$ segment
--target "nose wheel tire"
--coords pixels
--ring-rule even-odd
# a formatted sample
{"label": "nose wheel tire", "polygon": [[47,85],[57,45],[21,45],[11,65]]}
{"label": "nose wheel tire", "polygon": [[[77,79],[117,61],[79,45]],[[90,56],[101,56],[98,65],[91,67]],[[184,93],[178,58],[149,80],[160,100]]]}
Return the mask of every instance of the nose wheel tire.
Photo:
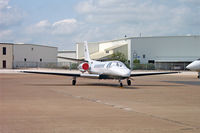
{"label": "nose wheel tire", "polygon": [[131,84],[131,80],[129,79],[127,79],[127,83],[129,87]]}
{"label": "nose wheel tire", "polygon": [[76,85],[76,80],[72,80],[72,85]]}

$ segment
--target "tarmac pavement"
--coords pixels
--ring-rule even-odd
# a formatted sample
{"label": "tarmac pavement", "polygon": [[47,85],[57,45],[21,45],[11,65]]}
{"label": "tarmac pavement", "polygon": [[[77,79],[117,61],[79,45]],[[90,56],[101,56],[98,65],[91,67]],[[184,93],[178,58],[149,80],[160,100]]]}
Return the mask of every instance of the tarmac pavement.
{"label": "tarmac pavement", "polygon": [[[0,78],[0,133],[64,133],[68,132],[77,133],[145,133],[200,133],[200,92],[199,79],[196,78],[196,73],[186,72],[180,74],[162,75],[142,77],[136,77],[132,82],[132,86],[124,86],[124,88],[120,88],[118,81],[112,80],[107,80],[87,79],[77,78],[77,86],[71,86],[71,77],[54,76],[50,75],[28,74],[13,73],[7,71],[7,73],[1,71]],[[124,80],[124,85],[127,83]]]}

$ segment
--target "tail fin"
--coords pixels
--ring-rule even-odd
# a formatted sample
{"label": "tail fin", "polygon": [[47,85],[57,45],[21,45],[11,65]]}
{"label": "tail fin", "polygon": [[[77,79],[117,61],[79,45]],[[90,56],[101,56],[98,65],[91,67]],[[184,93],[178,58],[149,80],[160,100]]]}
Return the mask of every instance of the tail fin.
{"label": "tail fin", "polygon": [[90,61],[91,60],[89,54],[88,45],[87,41],[84,41],[84,52],[85,60]]}

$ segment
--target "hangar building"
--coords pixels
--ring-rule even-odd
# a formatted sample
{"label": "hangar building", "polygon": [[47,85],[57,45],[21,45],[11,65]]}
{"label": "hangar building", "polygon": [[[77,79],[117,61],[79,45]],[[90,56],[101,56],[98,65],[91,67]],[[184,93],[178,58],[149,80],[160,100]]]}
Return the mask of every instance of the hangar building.
{"label": "hangar building", "polygon": [[0,68],[12,68],[31,67],[36,67],[40,65],[48,65],[54,63],[56,64],[57,62],[57,47],[53,47],[40,45],[30,44],[20,44],[4,43],[0,43]]}
{"label": "hangar building", "polygon": [[[200,36],[160,36],[156,37],[132,37],[115,40],[101,42],[89,43],[88,45],[90,53],[90,55],[92,59],[96,59],[103,58],[112,54],[118,51],[124,53],[127,58],[131,68],[133,68],[133,62],[135,59],[140,60],[141,65],[142,64],[151,63],[155,65],[156,69],[166,69],[170,70],[177,69],[183,70],[187,64],[199,58],[200,58]],[[83,58],[84,54],[83,53],[83,43],[77,43],[76,47],[77,49],[77,58]]]}

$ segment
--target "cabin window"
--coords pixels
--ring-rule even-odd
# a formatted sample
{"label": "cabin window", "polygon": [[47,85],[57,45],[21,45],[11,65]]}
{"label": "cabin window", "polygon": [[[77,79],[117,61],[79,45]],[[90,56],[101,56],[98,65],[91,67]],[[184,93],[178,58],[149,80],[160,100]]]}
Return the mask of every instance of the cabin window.
{"label": "cabin window", "polygon": [[42,58],[40,58],[40,62],[42,62]]}
{"label": "cabin window", "polygon": [[28,61],[26,60],[28,59],[24,58],[24,62]]}
{"label": "cabin window", "polygon": [[110,67],[112,63],[110,62],[107,66],[107,68],[111,68]]}

